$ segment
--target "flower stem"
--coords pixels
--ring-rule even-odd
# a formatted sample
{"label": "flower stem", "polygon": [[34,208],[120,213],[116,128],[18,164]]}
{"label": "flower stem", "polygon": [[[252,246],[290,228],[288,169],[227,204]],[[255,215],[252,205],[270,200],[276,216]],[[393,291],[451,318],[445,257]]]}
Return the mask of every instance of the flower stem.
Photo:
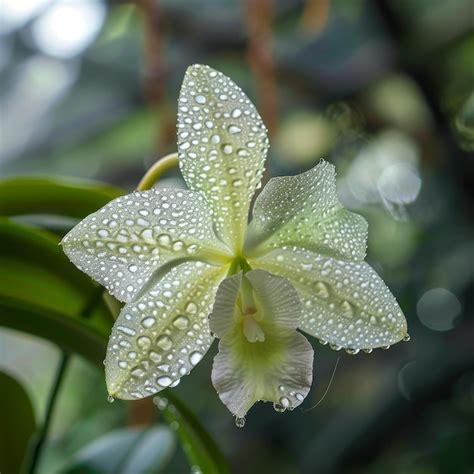
{"label": "flower stem", "polygon": [[32,454],[29,461],[29,467],[28,472],[31,474],[35,473],[42,451],[43,447],[46,441],[52,417],[53,411],[58,394],[67,368],[70,357],[69,355],[63,352],[57,369],[52,387],[47,404],[45,418],[36,439],[37,439],[36,443],[34,446]]}
{"label": "flower stem", "polygon": [[138,185],[137,188],[138,191],[142,191],[150,189],[162,175],[171,169],[178,166],[178,153],[173,153],[168,155],[167,155],[157,161],[145,174]]}

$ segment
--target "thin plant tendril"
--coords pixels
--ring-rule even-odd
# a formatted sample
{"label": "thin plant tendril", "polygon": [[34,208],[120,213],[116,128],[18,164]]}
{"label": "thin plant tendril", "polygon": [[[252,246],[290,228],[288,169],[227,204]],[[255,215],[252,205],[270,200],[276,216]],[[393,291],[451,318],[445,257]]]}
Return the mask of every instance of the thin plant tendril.
{"label": "thin plant tendril", "polygon": [[302,410],[303,414],[317,407],[323,401],[327,394],[332,384],[340,359],[339,355],[336,362],[330,379],[327,387],[324,393],[320,399],[316,404],[309,408],[304,410]]}

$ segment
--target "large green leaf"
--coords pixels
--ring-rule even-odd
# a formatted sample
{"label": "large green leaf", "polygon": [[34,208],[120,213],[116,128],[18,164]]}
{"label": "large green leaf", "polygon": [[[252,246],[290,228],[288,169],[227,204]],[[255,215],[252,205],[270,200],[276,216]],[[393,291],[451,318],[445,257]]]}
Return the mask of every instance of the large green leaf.
{"label": "large green leaf", "polygon": [[99,474],[106,473],[135,474],[143,474],[160,471],[165,467],[173,454],[175,446],[175,439],[170,429],[164,426],[156,426],[148,428],[128,428],[112,431],[89,444],[80,450],[74,457],[67,467],[61,471],[65,474]]}
{"label": "large green leaf", "polygon": [[224,474],[231,473],[226,461],[215,442],[196,417],[174,394],[169,388],[160,396],[155,398],[155,403],[162,412],[165,419],[176,431],[181,441],[184,450],[190,464],[196,471],[208,474]]}
{"label": "large green leaf", "polygon": [[[99,290],[98,286],[71,264],[58,245],[58,238],[52,234],[10,221],[0,219],[0,296],[10,298],[36,306],[41,309],[60,313],[72,318],[80,318],[82,313]],[[99,301],[92,313],[88,315],[89,325],[102,331],[108,332],[114,319],[104,301]]]}
{"label": "large green leaf", "polygon": [[5,473],[15,473],[20,472],[21,466],[24,461],[30,439],[35,430],[35,419],[32,404],[28,395],[22,386],[12,377],[4,373],[0,372],[0,405],[2,408],[2,413],[0,425],[0,472]]}
{"label": "large green leaf", "polygon": [[97,210],[111,200],[124,193],[120,190],[114,187],[102,184],[86,182],[33,177],[23,177],[0,180],[0,216],[6,216],[40,214],[47,214],[81,218]]}
{"label": "large green leaf", "polygon": [[102,366],[102,362],[105,356],[107,337],[105,333],[93,328],[87,320],[82,318],[73,318],[65,314],[17,299],[0,296],[0,326],[8,327],[40,337],[58,345],[65,351],[79,354],[93,363]]}

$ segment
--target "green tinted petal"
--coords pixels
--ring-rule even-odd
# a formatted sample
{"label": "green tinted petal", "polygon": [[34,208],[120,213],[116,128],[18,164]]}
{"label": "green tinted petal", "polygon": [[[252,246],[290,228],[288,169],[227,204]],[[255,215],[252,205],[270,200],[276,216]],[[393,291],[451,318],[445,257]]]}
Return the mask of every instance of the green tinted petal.
{"label": "green tinted petal", "polygon": [[250,200],[260,182],[268,145],[266,129],[254,106],[240,88],[225,75],[206,66],[193,64],[187,71],[180,91],[178,121],[178,143],[180,166],[184,178],[190,189],[202,192],[213,212],[215,225],[219,236],[235,250],[240,252],[247,223]]}
{"label": "green tinted petal", "polygon": [[63,249],[71,261],[80,269],[102,284],[117,298],[122,301],[131,301],[154,272],[165,263],[180,258],[197,258],[208,261],[226,260],[225,253],[229,251],[216,237],[212,228],[211,213],[204,199],[199,193],[182,190],[160,189],[155,188],[148,191],[137,192],[117,198],[98,211],[84,219],[67,234],[62,241]]}
{"label": "green tinted petal", "polygon": [[270,180],[256,200],[253,213],[253,219],[249,227],[246,244],[246,255],[261,255],[273,249],[288,245],[295,246],[321,254],[349,260],[363,260],[365,256],[367,235],[367,223],[363,217],[345,210],[340,204],[337,196],[334,166],[322,160],[317,166],[306,172],[296,176],[277,177]]}
{"label": "green tinted petal", "polygon": [[[243,417],[256,401],[263,400],[272,401],[283,408],[294,408],[302,402],[310,389],[312,378],[313,351],[307,339],[295,330],[301,314],[301,307],[296,291],[287,280],[260,270],[253,270],[244,275],[240,274],[226,279],[220,285],[216,295],[216,300],[210,320],[211,329],[220,337],[219,352],[214,361],[212,376],[213,383],[221,399],[231,412],[238,417]],[[245,314],[240,310],[241,287],[239,288],[242,278],[247,278],[251,284],[257,312]],[[265,337],[257,339],[250,337],[246,329],[249,319]]]}
{"label": "green tinted petal", "polygon": [[357,262],[343,261],[320,255],[293,247],[273,251],[263,257],[248,261],[251,265],[290,279],[297,290],[303,306],[303,315],[299,328],[307,333],[341,348],[357,351],[361,349],[370,349],[390,345],[400,341],[407,335],[406,320],[397,302],[379,275],[365,261]]}
{"label": "green tinted petal", "polygon": [[212,307],[217,287],[226,274],[227,268],[219,268],[199,262],[187,262],[173,268],[151,289],[137,300],[124,306],[113,328],[107,349],[106,368],[106,378],[109,394],[124,399],[142,398],[158,392],[168,386],[175,384],[198,363],[211,345],[213,338],[209,332],[208,317]]}

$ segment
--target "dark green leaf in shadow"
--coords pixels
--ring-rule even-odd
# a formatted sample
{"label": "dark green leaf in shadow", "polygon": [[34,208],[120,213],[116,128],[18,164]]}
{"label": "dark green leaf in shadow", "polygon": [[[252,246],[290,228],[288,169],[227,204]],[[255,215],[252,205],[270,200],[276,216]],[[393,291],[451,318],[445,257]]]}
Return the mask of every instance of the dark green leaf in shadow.
{"label": "dark green leaf in shadow", "polygon": [[66,474],[142,474],[160,471],[166,466],[174,452],[175,446],[175,439],[170,429],[164,426],[156,426],[148,428],[129,428],[113,431],[101,437],[80,450],[71,462],[62,472]]}
{"label": "dark green leaf in shadow", "polygon": [[48,215],[58,215],[78,218],[82,218],[97,210],[111,200],[124,193],[120,190],[112,186],[96,183],[33,177],[16,178],[0,180],[0,216],[7,216],[41,214]]}
{"label": "dark green leaf in shadow", "polygon": [[212,438],[202,425],[198,419],[187,406],[176,397],[173,392],[167,390],[164,395],[155,397],[154,401],[155,405],[159,408],[166,420],[175,431],[180,439],[182,446],[194,472],[200,472],[206,474],[226,474],[230,472],[229,468],[225,459],[218,447]]}
{"label": "dark green leaf in shadow", "polygon": [[[41,310],[50,309],[54,312],[60,313],[73,318],[81,318],[81,313],[100,288],[88,277],[71,264],[59,246],[57,237],[52,234],[42,231],[7,220],[0,220],[0,296],[10,298],[36,306]],[[100,300],[88,318],[88,325],[104,334],[108,334],[114,319],[108,307],[104,301]]]}
{"label": "dark green leaf in shadow", "polygon": [[105,356],[107,336],[103,333],[92,327],[86,319],[73,318],[66,314],[32,304],[18,299],[5,297],[0,295],[0,326],[8,327],[40,337],[56,344],[67,352],[78,354],[100,367]]}
{"label": "dark green leaf in shadow", "polygon": [[23,387],[12,377],[4,373],[0,372],[0,405],[2,408],[2,414],[0,424],[0,473],[15,473],[20,472],[27,450],[30,439],[35,430],[35,420],[33,408],[29,397]]}

